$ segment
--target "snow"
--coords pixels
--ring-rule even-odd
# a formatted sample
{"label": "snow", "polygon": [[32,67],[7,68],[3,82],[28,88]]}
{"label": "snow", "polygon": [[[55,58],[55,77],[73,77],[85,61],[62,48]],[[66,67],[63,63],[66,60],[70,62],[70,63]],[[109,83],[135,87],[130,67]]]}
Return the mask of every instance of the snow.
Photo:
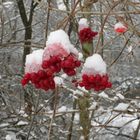
{"label": "snow", "polygon": [[116,30],[118,28],[123,28],[128,29],[124,26],[125,25],[120,22],[119,22],[115,24],[114,29]]}
{"label": "snow", "polygon": [[0,123],[0,128],[5,127],[11,125],[8,123],[2,123],[1,125]]}
{"label": "snow", "polygon": [[83,96],[84,94],[82,91],[78,90],[74,90],[73,93],[74,97],[77,98],[76,95],[78,95]]}
{"label": "snow", "polygon": [[78,55],[78,60],[83,60],[83,54],[79,52]]}
{"label": "snow", "polygon": [[75,123],[79,123],[80,118],[79,113],[75,113],[74,120]]}
{"label": "snow", "polygon": [[89,108],[90,109],[94,109],[92,110],[96,109],[97,105],[97,102],[93,102]]}
{"label": "snow", "polygon": [[18,126],[23,125],[27,125],[29,123],[25,121],[19,121],[17,124]]}
{"label": "snow", "polygon": [[114,110],[119,111],[126,111],[128,109],[129,105],[130,104],[124,103],[119,103],[114,109]]}
{"label": "snow", "polygon": [[4,7],[8,8],[13,7],[13,4],[15,4],[11,1],[6,1],[8,2],[3,2]]}
{"label": "snow", "polygon": [[109,96],[104,92],[102,92],[98,95],[101,97],[105,98],[109,98]]}
{"label": "snow", "polygon": [[59,108],[58,111],[59,112],[66,112],[67,111],[67,107],[65,106],[63,106]]}
{"label": "snow", "polygon": [[132,52],[133,47],[131,46],[129,46],[127,50],[128,50],[128,53]]}
{"label": "snow", "polygon": [[48,39],[46,43],[46,47],[52,44],[60,43],[65,51],[69,54],[70,53],[72,53],[78,56],[78,52],[76,48],[74,48],[74,47],[71,43],[68,36],[65,31],[64,32],[61,28],[60,30],[58,30],[51,32],[49,36],[48,35]]}
{"label": "snow", "polygon": [[25,73],[32,72],[38,72],[38,71],[41,67],[42,62],[42,58],[44,50],[42,49],[38,49],[40,50],[36,50],[34,51],[30,54],[26,56],[25,69]]}
{"label": "snow", "polygon": [[103,60],[101,56],[98,54],[93,54],[93,55],[87,58],[85,62],[82,70],[82,74],[92,75],[91,74],[93,75],[98,74],[102,75],[106,74],[106,64]]}
{"label": "snow", "polygon": [[17,140],[16,137],[15,133],[10,133],[6,135],[5,140]]}
{"label": "snow", "polygon": [[63,0],[57,0],[58,9],[62,10],[66,10],[66,6],[64,5]]}
{"label": "snow", "polygon": [[68,75],[67,74],[63,74],[60,76],[64,79],[68,78]]}
{"label": "snow", "polygon": [[56,85],[60,85],[64,84],[64,82],[62,78],[57,76],[53,78],[55,79],[54,80]]}
{"label": "snow", "polygon": [[87,19],[85,18],[81,18],[78,23],[79,25],[79,31],[85,28],[89,27],[89,24]]}
{"label": "snow", "polygon": [[119,93],[117,93],[116,96],[123,100],[124,99],[125,99],[123,95]]}

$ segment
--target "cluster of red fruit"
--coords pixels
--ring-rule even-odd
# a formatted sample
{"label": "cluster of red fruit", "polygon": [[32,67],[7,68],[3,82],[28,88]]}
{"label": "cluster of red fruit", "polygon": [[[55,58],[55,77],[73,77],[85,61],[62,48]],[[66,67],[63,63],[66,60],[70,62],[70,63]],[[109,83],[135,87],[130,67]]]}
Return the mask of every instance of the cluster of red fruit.
{"label": "cluster of red fruit", "polygon": [[46,91],[50,89],[54,89],[55,87],[54,77],[52,71],[49,69],[45,71],[43,70],[39,70],[36,74],[35,72],[31,73],[29,73],[25,74],[21,82],[23,86],[24,86],[29,83],[30,80],[32,84],[38,89],[44,89]]}
{"label": "cluster of red fruit", "polygon": [[73,55],[70,55],[64,59],[61,63],[61,66],[63,70],[68,76],[72,76],[76,74],[75,68],[78,67],[80,67],[81,63],[80,61],[76,59]]}
{"label": "cluster of red fruit", "polygon": [[79,38],[82,44],[83,43],[91,43],[93,39],[93,37],[95,37],[98,33],[99,32],[95,32],[90,29],[92,28],[85,28],[81,30],[80,30],[79,34]]}
{"label": "cluster of red fruit", "polygon": [[62,68],[63,70],[68,76],[72,76],[76,74],[75,68],[80,66],[81,64],[81,62],[75,58],[71,53],[70,55],[64,58],[62,58],[59,56],[53,56],[48,60],[44,60],[42,66],[43,69],[50,69],[53,73],[57,73],[61,71]]}
{"label": "cluster of red fruit", "polygon": [[46,91],[50,89],[54,89],[55,88],[54,75],[55,73],[59,73],[61,70],[62,69],[68,76],[72,76],[76,74],[76,72],[75,68],[80,66],[81,64],[81,63],[74,55],[70,54],[70,55],[64,58],[60,57],[59,55],[50,57],[50,59],[48,60],[44,60],[42,64],[42,68],[44,69],[38,71],[37,73],[33,72],[34,73],[29,73],[25,74],[21,82],[23,86],[24,86],[29,83],[30,80],[31,82],[31,83],[35,85],[36,88],[43,89]]}
{"label": "cluster of red fruit", "polygon": [[96,91],[105,90],[107,88],[111,88],[112,87],[112,83],[108,81],[109,79],[108,80],[108,75],[102,75],[102,76],[98,74],[94,75],[90,75],[84,74],[82,76],[82,81],[79,82],[79,86],[81,87],[85,87],[86,90],[89,90],[94,89]]}

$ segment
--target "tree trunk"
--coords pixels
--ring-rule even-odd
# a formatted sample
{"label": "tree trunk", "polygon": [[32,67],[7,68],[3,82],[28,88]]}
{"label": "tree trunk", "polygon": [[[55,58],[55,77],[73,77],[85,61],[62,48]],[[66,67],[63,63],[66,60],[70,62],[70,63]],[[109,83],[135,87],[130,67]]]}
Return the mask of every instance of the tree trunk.
{"label": "tree trunk", "polygon": [[32,26],[31,25],[27,25],[29,26],[25,27],[25,35],[24,40],[25,40],[23,54],[23,66],[25,64],[26,56],[26,55],[30,53],[31,48],[31,44],[32,32]]}

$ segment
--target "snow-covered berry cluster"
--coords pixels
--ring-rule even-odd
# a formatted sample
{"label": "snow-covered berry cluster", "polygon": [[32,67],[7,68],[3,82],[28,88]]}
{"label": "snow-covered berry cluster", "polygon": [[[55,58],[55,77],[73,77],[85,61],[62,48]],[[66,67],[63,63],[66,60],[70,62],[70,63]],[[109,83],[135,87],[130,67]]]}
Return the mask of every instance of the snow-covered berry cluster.
{"label": "snow-covered berry cluster", "polygon": [[88,19],[83,18],[81,20],[80,18],[79,25],[79,38],[82,44],[83,43],[92,43],[93,38],[99,33],[97,32],[92,31],[92,30],[89,26],[87,20]]}
{"label": "snow-covered berry cluster", "polygon": [[119,22],[115,24],[114,28],[115,32],[119,33],[123,33],[127,31],[127,26],[120,22]]}
{"label": "snow-covered berry cluster", "polygon": [[42,89],[46,91],[50,89],[54,89],[55,87],[55,82],[54,77],[55,79],[55,74],[60,72],[62,69],[68,76],[72,76],[76,74],[76,68],[80,66],[81,64],[80,60],[78,60],[78,52],[70,42],[68,37],[66,33],[62,30],[59,30],[52,32],[48,38],[45,49],[40,51],[38,50],[26,56],[25,70],[25,74],[21,82],[23,86],[24,86],[30,82],[37,88],[38,88]]}
{"label": "snow-covered berry cluster", "polygon": [[96,91],[105,90],[107,88],[111,88],[112,84],[109,81],[108,75],[106,73],[106,64],[103,60],[101,56],[98,54],[93,54],[93,55],[87,58],[84,64],[82,71],[82,77],[81,81],[78,82],[80,83],[78,83],[80,87],[84,87],[87,91],[88,90],[94,89]]}

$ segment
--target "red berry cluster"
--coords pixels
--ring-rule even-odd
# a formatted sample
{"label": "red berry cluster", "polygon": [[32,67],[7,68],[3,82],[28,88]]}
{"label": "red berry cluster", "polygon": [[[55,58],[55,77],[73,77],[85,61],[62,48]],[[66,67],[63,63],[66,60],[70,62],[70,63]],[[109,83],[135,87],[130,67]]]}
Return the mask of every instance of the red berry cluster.
{"label": "red berry cluster", "polygon": [[75,68],[80,66],[81,64],[82,63],[78,60],[71,54],[72,55],[70,55],[64,59],[61,63],[61,66],[63,70],[68,76],[72,76],[76,74]]}
{"label": "red berry cluster", "polygon": [[60,58],[59,56],[54,56],[52,57],[48,60],[44,60],[42,66],[43,69],[50,69],[53,73],[57,73],[61,71],[62,68],[63,70],[68,76],[72,76],[76,74],[75,68],[80,66],[81,64],[81,62],[75,58],[71,53],[70,55],[64,58]]}
{"label": "red berry cluster", "polygon": [[83,81],[79,82],[79,86],[81,87],[85,87],[86,90],[89,90],[94,89],[96,91],[105,90],[107,88],[111,88],[112,87],[112,83],[108,81],[108,75],[104,75],[102,76],[98,74],[94,75],[90,75],[88,76],[87,74],[83,74],[82,76],[82,80]]}
{"label": "red berry cluster", "polygon": [[43,71],[45,70],[39,70],[36,74],[35,72],[33,73],[29,73],[25,74],[21,82],[23,86],[24,86],[30,82],[31,80],[31,82],[36,88],[40,89],[44,89],[46,91],[50,89],[54,89],[55,88],[55,84],[53,74],[51,70]]}
{"label": "red berry cluster", "polygon": [[75,68],[80,66],[81,64],[81,63],[74,55],[70,54],[70,55],[64,58],[59,56],[53,56],[48,60],[44,60],[42,64],[42,68],[44,69],[38,71],[37,73],[29,73],[25,74],[21,82],[23,86],[24,86],[30,82],[35,85],[36,88],[43,89],[46,91],[50,89],[54,89],[55,88],[54,75],[55,73],[59,73],[61,70],[62,69],[68,76],[72,76],[76,74]]}
{"label": "red berry cluster", "polygon": [[51,56],[49,60],[44,60],[42,64],[42,68],[45,70],[49,69],[49,70],[53,72],[51,73],[57,73],[61,71],[61,64],[62,60],[61,60],[60,56]]}
{"label": "red berry cluster", "polygon": [[79,34],[79,38],[82,44],[83,43],[87,43],[85,42],[89,43],[92,42],[94,36],[95,37],[98,33],[99,32],[95,32],[90,29],[92,28],[85,28],[81,30],[80,30]]}

